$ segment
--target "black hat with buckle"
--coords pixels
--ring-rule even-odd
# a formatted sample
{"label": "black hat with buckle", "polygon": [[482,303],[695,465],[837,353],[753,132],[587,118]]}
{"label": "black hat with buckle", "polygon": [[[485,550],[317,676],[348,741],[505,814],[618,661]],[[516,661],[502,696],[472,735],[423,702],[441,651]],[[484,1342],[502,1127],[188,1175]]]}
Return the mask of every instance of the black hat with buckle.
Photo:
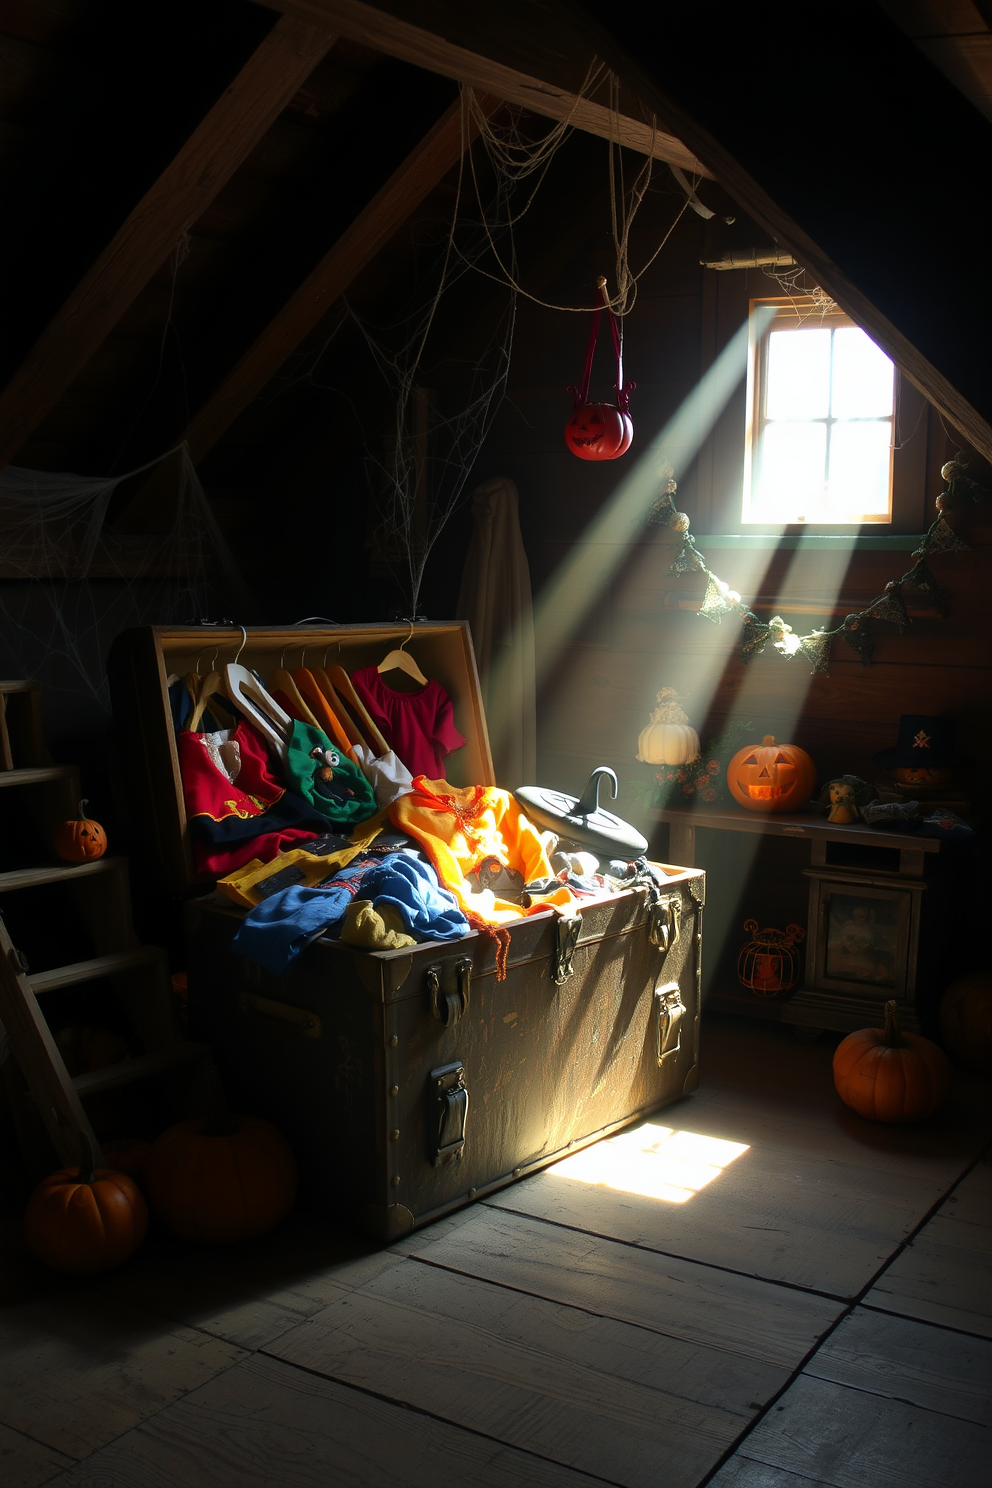
{"label": "black hat with buckle", "polygon": [[915,767],[946,766],[954,763],[954,723],[951,719],[926,715],[902,715],[900,719],[898,741],[894,748],[881,751],[873,756],[874,762],[884,767]]}

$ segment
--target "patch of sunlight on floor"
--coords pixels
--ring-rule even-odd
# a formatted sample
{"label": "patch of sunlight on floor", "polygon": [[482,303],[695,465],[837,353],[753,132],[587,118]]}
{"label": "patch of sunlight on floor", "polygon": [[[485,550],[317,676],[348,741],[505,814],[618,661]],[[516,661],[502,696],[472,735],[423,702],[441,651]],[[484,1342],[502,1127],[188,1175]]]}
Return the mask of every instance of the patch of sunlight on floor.
{"label": "patch of sunlight on floor", "polygon": [[550,1175],[673,1203],[683,1203],[716,1178],[734,1160],[750,1149],[748,1145],[708,1136],[650,1124],[601,1141],[553,1165],[547,1170]]}

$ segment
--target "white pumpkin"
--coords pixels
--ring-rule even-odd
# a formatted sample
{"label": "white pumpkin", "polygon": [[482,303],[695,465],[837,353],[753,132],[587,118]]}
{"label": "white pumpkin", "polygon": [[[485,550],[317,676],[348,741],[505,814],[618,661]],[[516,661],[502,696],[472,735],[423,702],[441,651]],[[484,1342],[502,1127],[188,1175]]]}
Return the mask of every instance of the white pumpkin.
{"label": "white pumpkin", "polygon": [[644,762],[677,766],[689,763],[700,756],[700,743],[697,732],[689,725],[687,716],[680,705],[677,692],[672,688],[663,688],[656,696],[657,705],[651,714],[649,723],[639,734],[637,759]]}

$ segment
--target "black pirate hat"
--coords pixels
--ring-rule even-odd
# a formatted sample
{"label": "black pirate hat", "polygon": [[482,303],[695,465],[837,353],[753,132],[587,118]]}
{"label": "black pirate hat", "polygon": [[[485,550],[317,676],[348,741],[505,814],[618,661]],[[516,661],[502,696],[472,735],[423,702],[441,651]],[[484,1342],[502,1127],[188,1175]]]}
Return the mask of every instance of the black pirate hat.
{"label": "black pirate hat", "polygon": [[884,767],[915,767],[946,766],[954,763],[954,723],[951,719],[926,715],[902,715],[900,719],[898,741],[894,748],[881,751],[873,756],[874,762]]}

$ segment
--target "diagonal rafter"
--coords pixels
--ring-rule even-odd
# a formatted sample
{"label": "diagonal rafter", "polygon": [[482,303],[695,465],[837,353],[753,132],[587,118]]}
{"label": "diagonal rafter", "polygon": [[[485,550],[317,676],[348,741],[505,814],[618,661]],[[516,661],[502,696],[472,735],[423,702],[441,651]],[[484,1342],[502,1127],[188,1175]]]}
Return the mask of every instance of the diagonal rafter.
{"label": "diagonal rafter", "polygon": [[618,109],[581,94],[588,70],[599,59],[574,34],[568,6],[536,6],[528,0],[502,0],[499,6],[419,0],[414,4],[388,0],[256,0],[263,6],[334,28],[347,39],[486,92],[530,112],[558,121],[706,177],[712,174],[683,142],[649,122],[641,112]]}
{"label": "diagonal rafter", "polygon": [[[289,299],[192,420],[185,436],[194,463],[198,463],[223,435],[243,409],[254,398],[366,266],[459,159],[477,131],[471,116],[460,100],[454,103],[407,157]],[[503,105],[501,100],[477,94],[477,103],[489,117]]]}
{"label": "diagonal rafter", "polygon": [[0,398],[0,468],[8,463],[69,386],[171,252],[193,221],[207,208],[336,41],[338,33],[292,16],[282,16],[160,177],[147,192],[43,332]]}

